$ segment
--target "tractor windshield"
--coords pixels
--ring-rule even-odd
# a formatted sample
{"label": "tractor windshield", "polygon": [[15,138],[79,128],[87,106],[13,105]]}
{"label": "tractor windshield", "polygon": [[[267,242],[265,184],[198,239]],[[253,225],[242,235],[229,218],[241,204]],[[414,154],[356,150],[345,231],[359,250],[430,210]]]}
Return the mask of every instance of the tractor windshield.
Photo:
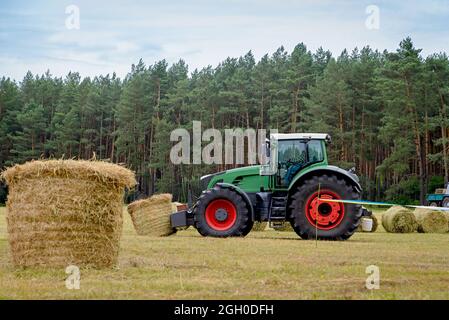
{"label": "tractor windshield", "polygon": [[323,148],[321,140],[280,140],[278,146],[278,185],[283,186],[288,186],[296,174],[305,167],[310,164],[323,161],[324,157]]}

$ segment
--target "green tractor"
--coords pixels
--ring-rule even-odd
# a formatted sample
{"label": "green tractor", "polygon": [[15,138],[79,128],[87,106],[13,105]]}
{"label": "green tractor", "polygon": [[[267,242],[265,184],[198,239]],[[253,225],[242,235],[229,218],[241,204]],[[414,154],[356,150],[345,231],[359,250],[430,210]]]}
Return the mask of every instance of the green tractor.
{"label": "green tractor", "polygon": [[172,227],[194,226],[202,236],[222,237],[245,236],[250,232],[255,221],[267,221],[274,229],[286,223],[290,223],[297,234],[304,239],[344,240],[349,238],[357,228],[364,211],[360,205],[328,201],[324,200],[359,200],[362,192],[358,178],[352,169],[348,171],[328,164],[326,149],[326,142],[330,142],[329,134],[295,133],[293,134],[271,134],[270,139],[266,141],[267,164],[242,167],[211,174],[201,177],[202,193],[190,209],[172,214],[171,219]]}

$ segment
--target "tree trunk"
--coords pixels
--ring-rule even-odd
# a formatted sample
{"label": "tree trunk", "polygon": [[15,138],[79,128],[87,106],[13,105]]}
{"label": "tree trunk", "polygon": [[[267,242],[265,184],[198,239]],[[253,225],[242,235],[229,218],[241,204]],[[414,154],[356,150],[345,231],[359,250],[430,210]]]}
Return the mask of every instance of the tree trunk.
{"label": "tree trunk", "polygon": [[414,137],[415,135],[414,141],[417,160],[418,171],[420,186],[420,203],[423,204],[425,203],[425,196],[427,191],[426,184],[426,180],[422,147],[422,141],[421,136],[419,130],[417,109],[414,106],[412,101],[409,83],[407,77],[405,77],[407,98],[407,104],[408,110],[412,116]]}
{"label": "tree trunk", "polygon": [[442,146],[443,161],[444,171],[444,183],[445,187],[448,182],[448,169],[447,148],[447,129],[445,124],[446,120],[446,116],[444,99],[442,94],[440,92],[440,112],[441,124]]}

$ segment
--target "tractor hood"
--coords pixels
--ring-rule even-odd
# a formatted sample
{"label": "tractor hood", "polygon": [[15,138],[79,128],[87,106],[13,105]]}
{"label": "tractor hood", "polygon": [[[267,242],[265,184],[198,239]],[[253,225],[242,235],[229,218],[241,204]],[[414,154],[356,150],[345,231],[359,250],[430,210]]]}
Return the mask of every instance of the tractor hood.
{"label": "tractor hood", "polygon": [[249,166],[236,168],[208,175],[201,177],[200,181],[202,189],[203,190],[213,187],[217,183],[228,183],[233,185],[247,188],[246,191],[252,190],[259,191],[261,186],[261,182],[259,173],[260,171],[260,165],[255,165],[253,166]]}

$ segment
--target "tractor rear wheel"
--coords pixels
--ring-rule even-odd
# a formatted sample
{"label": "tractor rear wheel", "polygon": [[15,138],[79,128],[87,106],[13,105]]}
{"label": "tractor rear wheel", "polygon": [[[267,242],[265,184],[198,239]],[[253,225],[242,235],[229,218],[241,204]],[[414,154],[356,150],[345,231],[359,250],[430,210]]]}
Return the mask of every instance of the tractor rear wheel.
{"label": "tractor rear wheel", "polygon": [[353,234],[359,225],[362,214],[362,209],[360,205],[337,203],[339,202],[326,202],[325,199],[332,200],[342,199],[349,200],[360,200],[360,194],[350,185],[344,180],[333,175],[323,175],[321,176],[315,176],[301,184],[292,195],[289,208],[292,227],[299,236],[304,239],[314,239],[316,238],[326,240],[346,240]]}
{"label": "tractor rear wheel", "polygon": [[223,237],[245,236],[249,233],[252,227],[253,223],[250,218],[246,202],[238,193],[230,189],[225,188],[215,187],[215,188],[204,191],[200,197],[194,210],[194,214],[195,226],[199,233],[204,236]]}

